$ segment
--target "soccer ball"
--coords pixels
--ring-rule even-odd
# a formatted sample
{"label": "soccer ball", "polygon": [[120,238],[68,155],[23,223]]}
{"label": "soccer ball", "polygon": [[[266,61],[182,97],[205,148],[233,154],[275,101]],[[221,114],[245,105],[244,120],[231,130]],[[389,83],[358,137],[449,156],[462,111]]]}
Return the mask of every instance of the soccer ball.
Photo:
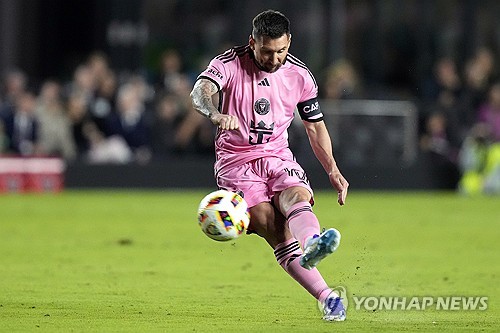
{"label": "soccer ball", "polygon": [[250,219],[247,202],[239,194],[224,190],[219,190],[211,193],[204,197],[201,201],[198,210],[198,222],[203,232],[210,238],[217,241],[227,241],[237,238],[247,230]]}

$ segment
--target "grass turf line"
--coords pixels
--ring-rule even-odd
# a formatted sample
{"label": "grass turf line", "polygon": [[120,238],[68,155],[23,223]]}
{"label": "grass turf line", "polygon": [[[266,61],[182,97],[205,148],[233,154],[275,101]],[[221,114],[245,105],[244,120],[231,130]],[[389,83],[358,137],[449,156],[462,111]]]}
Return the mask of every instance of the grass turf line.
{"label": "grass turf line", "polygon": [[260,332],[328,332],[334,329],[356,332],[371,331],[495,331],[500,325],[500,293],[498,285],[500,253],[498,246],[500,206],[496,197],[465,198],[452,193],[431,192],[427,193],[352,192],[345,207],[339,207],[333,192],[318,192],[314,209],[323,227],[336,227],[342,232],[342,243],[338,251],[318,266],[329,285],[345,285],[350,296],[489,296],[488,311],[397,311],[355,309],[351,299],[347,322],[341,323],[323,323],[313,299],[281,270],[265,242],[256,236],[245,236],[233,242],[219,243],[204,237],[196,222],[196,207],[207,191],[169,191],[159,192],[137,191],[69,191],[56,195],[9,195],[0,197],[0,331],[79,331]]}

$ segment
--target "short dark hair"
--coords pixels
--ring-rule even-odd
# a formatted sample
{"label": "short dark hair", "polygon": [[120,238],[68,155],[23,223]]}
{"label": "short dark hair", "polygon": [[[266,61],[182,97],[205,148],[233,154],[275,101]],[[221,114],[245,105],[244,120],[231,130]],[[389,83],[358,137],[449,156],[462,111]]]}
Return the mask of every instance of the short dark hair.
{"label": "short dark hair", "polygon": [[252,34],[254,38],[265,36],[275,39],[279,38],[285,34],[290,35],[290,22],[286,16],[279,11],[271,10],[267,10],[262,12],[255,17],[252,22],[253,27]]}

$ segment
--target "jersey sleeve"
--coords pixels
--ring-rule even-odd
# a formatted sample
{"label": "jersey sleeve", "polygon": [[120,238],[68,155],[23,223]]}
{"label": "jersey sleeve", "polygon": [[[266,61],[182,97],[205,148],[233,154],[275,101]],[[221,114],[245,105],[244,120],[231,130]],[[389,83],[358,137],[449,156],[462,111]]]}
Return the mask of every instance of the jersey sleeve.
{"label": "jersey sleeve", "polygon": [[300,116],[302,120],[310,122],[318,122],[323,120],[323,115],[319,103],[318,98],[318,87],[316,83],[315,79],[311,73],[307,69],[307,75],[305,75],[304,86],[303,92],[301,100],[297,105],[297,109]]}
{"label": "jersey sleeve", "polygon": [[215,83],[220,92],[226,85],[228,80],[228,73],[231,73],[227,68],[225,63],[214,57],[210,62],[206,69],[199,75],[197,79],[207,79]]}

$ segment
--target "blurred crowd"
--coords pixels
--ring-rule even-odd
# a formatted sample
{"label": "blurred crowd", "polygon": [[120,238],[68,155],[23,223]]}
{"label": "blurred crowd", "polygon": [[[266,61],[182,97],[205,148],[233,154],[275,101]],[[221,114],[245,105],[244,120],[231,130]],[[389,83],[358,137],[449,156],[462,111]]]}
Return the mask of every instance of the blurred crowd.
{"label": "blurred crowd", "polygon": [[[195,77],[184,68],[181,55],[175,50],[167,50],[162,54],[158,73],[147,79],[144,75],[116,73],[105,54],[96,52],[75,68],[71,79],[64,82],[57,79],[48,79],[33,87],[25,73],[18,69],[8,70],[1,78],[0,103],[0,154],[59,156],[68,161],[85,161],[89,163],[135,163],[146,164],[155,159],[165,159],[175,155],[212,154],[214,127],[193,110],[189,96]],[[431,75],[417,87],[412,97],[419,109],[419,143],[421,152],[432,155],[437,163],[452,163],[463,175],[459,185],[465,192],[476,192],[486,188],[500,188],[500,84],[498,58],[491,49],[481,48],[462,64],[448,56],[437,60]],[[378,98],[370,87],[364,86],[362,76],[348,59],[338,61],[317,76],[322,80],[320,97],[333,100]]]}
{"label": "blurred crowd", "polygon": [[[459,190],[465,193],[500,193],[500,77],[498,57],[491,49],[481,47],[461,65],[451,57],[443,57],[437,60],[433,67],[432,75],[429,75],[409,98],[416,102],[419,112],[418,119],[419,147],[421,153],[427,155],[437,165],[447,165],[452,167],[447,170],[456,169],[460,178],[458,182]],[[357,71],[348,60],[338,62],[327,69],[324,85],[323,98],[340,99],[364,99],[379,98],[380,94],[373,89],[365,87]]]}
{"label": "blurred crowd", "polygon": [[144,165],[155,159],[164,159],[170,156],[193,153],[198,154],[212,154],[213,127],[193,110],[189,95],[194,80],[183,69],[182,59],[175,50],[168,50],[161,56],[161,70],[152,80],[148,80],[142,75],[118,73],[114,71],[105,54],[97,52],[90,55],[86,61],[75,68],[71,79],[66,82],[50,78],[33,87],[25,73],[18,69],[8,70],[2,78],[0,100],[0,153],[24,156],[59,156],[70,162],[77,160],[93,163],[123,163],[136,162]]}
{"label": "blurred crowd", "polygon": [[463,66],[459,66],[452,58],[446,57],[439,59],[434,66],[434,75],[422,86],[421,106],[421,118],[423,122],[421,139],[420,144],[423,151],[432,154],[438,162],[449,162],[456,166],[460,173],[459,189],[465,193],[500,193],[500,78],[498,58],[492,50],[483,47],[478,49],[471,58],[466,61]]}

